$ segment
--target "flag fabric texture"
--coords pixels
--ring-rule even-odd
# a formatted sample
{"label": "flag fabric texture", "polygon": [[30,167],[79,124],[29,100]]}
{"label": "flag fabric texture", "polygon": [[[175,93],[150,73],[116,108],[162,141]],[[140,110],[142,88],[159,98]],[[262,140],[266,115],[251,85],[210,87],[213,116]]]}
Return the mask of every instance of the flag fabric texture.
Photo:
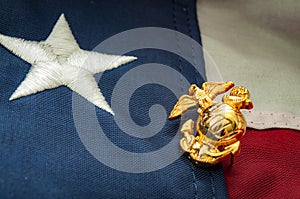
{"label": "flag fabric texture", "polygon": [[[73,94],[67,87],[60,87],[48,90],[12,101],[9,98],[30,69],[30,64],[24,61],[10,52],[4,47],[0,45],[0,180],[0,198],[227,198],[226,184],[221,164],[208,168],[195,167],[184,155],[164,167],[147,172],[134,173],[119,170],[106,165],[95,158],[85,146],[77,131],[76,125],[73,117]],[[104,40],[121,32],[137,28],[148,27],[158,27],[180,32],[184,34],[201,44],[200,34],[197,23],[195,1],[182,0],[150,1],[119,1],[115,0],[101,1],[0,1],[0,33],[9,36],[34,41],[42,41],[46,39],[61,14],[64,13],[75,39],[82,49],[91,51]],[[119,79],[130,70],[142,64],[153,63],[158,63],[166,65],[185,76],[189,83],[196,83],[200,85],[205,81],[205,77],[196,72],[191,64],[177,54],[160,49],[145,48],[135,50],[125,54],[137,57],[137,60],[110,71],[103,73],[98,83],[102,93],[108,102],[112,101],[112,93]],[[143,139],[128,135],[118,128],[113,116],[97,107],[93,107],[97,118],[97,124],[101,126],[108,138],[118,147],[136,154],[158,150],[172,140],[180,126],[179,121],[168,121],[158,134]],[[132,119],[136,123],[145,127],[149,122],[149,108],[154,104],[159,104],[165,107],[168,114],[178,99],[168,89],[153,83],[139,88],[131,97],[128,105]],[[115,154],[104,146],[98,145],[97,151]],[[134,166],[142,162],[137,158],[135,162],[124,162],[124,165]],[[172,42],[180,47],[180,42],[175,40]],[[192,55],[192,51],[190,56],[202,57],[202,54]],[[162,161],[163,157],[152,164],[157,164]],[[87,122],[92,116],[87,115]],[[94,142],[91,136],[88,141]],[[205,71],[203,63],[201,71]],[[187,93],[183,89],[181,94]],[[116,157],[111,155],[111,160]],[[190,49],[195,48],[191,44]]]}
{"label": "flag fabric texture", "polygon": [[299,174],[300,170],[298,164],[300,151],[298,146],[300,137],[299,132],[295,130],[285,129],[259,130],[249,129],[243,140],[240,158],[237,157],[233,167],[229,167],[228,162],[223,163],[229,197],[234,198],[299,198],[300,194],[299,183]]}
{"label": "flag fabric texture", "polygon": [[[228,162],[223,163],[229,198],[300,198],[300,182],[299,177],[300,151],[298,145],[300,141],[300,97],[299,93],[300,87],[300,66],[299,53],[300,49],[299,40],[300,31],[296,28],[300,17],[299,13],[300,3],[286,0],[284,4],[280,1],[265,1],[253,0],[245,2],[240,0],[228,1],[210,1],[202,0],[197,2],[197,9],[203,44],[205,51],[211,56],[206,58],[206,72],[208,80],[216,76],[209,68],[215,68],[214,72],[218,72],[224,81],[231,80],[249,88],[255,109],[244,112],[249,128],[241,143],[241,151],[240,158],[237,158],[232,168],[228,167]],[[208,62],[209,58],[215,63]]]}

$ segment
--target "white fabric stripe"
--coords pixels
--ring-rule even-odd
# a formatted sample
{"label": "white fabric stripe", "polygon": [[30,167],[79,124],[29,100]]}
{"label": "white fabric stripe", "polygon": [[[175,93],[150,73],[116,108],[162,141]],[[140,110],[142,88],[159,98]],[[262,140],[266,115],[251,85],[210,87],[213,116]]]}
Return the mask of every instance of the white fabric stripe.
{"label": "white fabric stripe", "polygon": [[[202,37],[203,45],[205,51],[213,61],[208,60],[208,56],[205,56],[206,68],[207,76],[209,81],[232,81],[239,85],[246,86],[250,91],[254,106],[254,110],[250,112],[246,112],[245,115],[249,127],[258,129],[275,128],[289,128],[299,130],[300,116],[300,80],[299,76],[300,72],[300,59],[299,55],[300,49],[300,30],[298,24],[300,17],[299,9],[300,5],[291,0],[287,0],[284,4],[279,0],[268,1],[250,0],[245,2],[240,0],[225,1],[207,0],[198,0],[197,5],[197,11]],[[218,68],[211,71],[211,67]],[[216,73],[220,72],[221,77]]]}

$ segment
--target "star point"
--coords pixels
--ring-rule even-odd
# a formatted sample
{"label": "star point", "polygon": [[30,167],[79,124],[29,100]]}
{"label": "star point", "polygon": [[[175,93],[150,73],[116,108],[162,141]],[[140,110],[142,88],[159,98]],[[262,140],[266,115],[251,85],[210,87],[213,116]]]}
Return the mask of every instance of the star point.
{"label": "star point", "polygon": [[113,111],[108,104],[103,96],[93,75],[102,72],[116,68],[122,65],[137,59],[136,57],[132,56],[110,55],[81,49],[78,44],[73,35],[64,14],[62,14],[54,26],[51,33],[45,41],[36,42],[8,36],[0,34],[0,43],[14,54],[32,65],[25,78],[20,84],[9,99],[10,101],[29,95],[49,89],[52,89],[61,86],[65,86],[77,93],[96,106],[114,115]]}

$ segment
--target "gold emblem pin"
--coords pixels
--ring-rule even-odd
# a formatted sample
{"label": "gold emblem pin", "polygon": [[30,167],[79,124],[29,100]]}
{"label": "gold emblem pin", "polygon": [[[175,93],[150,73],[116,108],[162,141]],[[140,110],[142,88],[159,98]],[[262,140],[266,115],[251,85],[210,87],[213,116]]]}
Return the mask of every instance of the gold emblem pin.
{"label": "gold emblem pin", "polygon": [[[198,107],[197,111],[199,116],[195,125],[191,118],[182,125],[181,130],[183,137],[180,142],[180,145],[183,150],[188,153],[190,159],[197,165],[214,165],[227,158],[231,158],[231,163],[233,163],[233,159],[240,151],[240,140],[244,135],[246,131],[246,122],[240,110],[241,109],[252,109],[253,105],[251,100],[249,91],[244,87],[234,87],[234,82],[204,82],[201,88],[194,84],[189,87],[189,95],[182,95],[174,107],[168,119],[173,119],[182,115],[189,109]],[[212,101],[216,98],[215,97],[230,90],[232,89],[229,95],[224,95],[221,102]],[[196,129],[198,135],[194,136],[194,128]]]}

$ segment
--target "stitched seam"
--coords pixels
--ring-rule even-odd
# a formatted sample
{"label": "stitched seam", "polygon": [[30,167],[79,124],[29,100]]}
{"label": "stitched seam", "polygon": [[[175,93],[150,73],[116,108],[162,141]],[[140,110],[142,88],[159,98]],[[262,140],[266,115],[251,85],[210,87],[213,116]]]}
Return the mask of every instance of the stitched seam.
{"label": "stitched seam", "polygon": [[198,187],[196,182],[195,167],[193,164],[194,163],[189,163],[191,164],[193,179],[193,184],[195,188],[195,193],[194,198],[197,199],[198,199],[198,194],[197,193]]}
{"label": "stitched seam", "polygon": [[4,144],[6,139],[6,134],[4,131],[2,134],[1,132],[0,143],[0,144]]}
{"label": "stitched seam", "polygon": [[[198,199],[198,197],[197,193],[198,187],[196,183],[196,180],[195,169],[192,163],[191,164],[192,173],[193,179],[193,184],[195,189],[194,194],[194,198],[197,199]],[[176,0],[172,0],[173,8],[173,16],[174,28],[177,32],[178,31],[178,29],[176,23],[177,23],[176,16]],[[177,33],[176,34],[176,43],[177,41],[179,55],[180,55],[181,51],[179,38]],[[179,67],[179,71],[182,75],[182,65],[181,56],[179,56],[179,60],[178,59]],[[182,82],[182,78],[180,76],[180,85],[182,85],[181,82]],[[184,91],[184,88],[181,86],[181,90]]]}
{"label": "stitched seam", "polygon": [[186,21],[188,26],[188,30],[191,43],[192,55],[193,66],[194,72],[194,78],[196,82],[194,83],[200,83],[197,75],[195,74],[197,74],[196,70],[194,66],[196,66],[195,52],[195,48],[193,42],[193,38],[191,26],[191,19],[189,9],[188,7],[185,7],[184,10],[186,17]]}
{"label": "stitched seam", "polygon": [[[178,31],[178,29],[176,23],[177,23],[176,16],[176,0],[174,0],[172,1],[173,5],[173,15],[174,29],[177,31]],[[181,54],[181,50],[179,38],[178,34],[176,31],[176,40],[178,48],[178,54],[180,55]],[[179,56],[178,63],[179,65],[179,71],[181,75],[183,73],[182,64],[181,56]],[[182,76],[179,76],[179,85],[184,85],[182,84],[183,81]],[[183,92],[184,90],[185,89],[181,86],[180,87],[181,91]]]}
{"label": "stitched seam", "polygon": [[[183,7],[183,11],[186,17],[186,20],[187,26],[192,47],[192,57],[193,63],[191,64],[195,65],[196,63],[195,59],[194,46],[192,40],[192,34],[190,22],[189,14],[187,5]],[[191,161],[191,166],[193,178],[193,184],[195,189],[194,196],[195,199],[198,199],[198,189],[196,177],[195,171],[195,167]],[[194,66],[193,65],[194,73],[194,78],[196,82],[198,82],[197,79],[196,71]]]}
{"label": "stitched seam", "polygon": [[[245,116],[248,120],[248,127],[260,128],[258,127],[260,126],[266,128],[276,127],[281,128],[292,128],[299,129],[300,125],[300,123],[298,123],[300,117],[297,116],[292,114],[281,112],[283,113],[271,112],[262,112],[264,111],[259,112],[247,111],[249,112],[244,112]],[[269,121],[265,118],[274,118],[273,121]],[[284,120],[284,122],[281,121]],[[262,117],[264,118],[259,118]]]}
{"label": "stitched seam", "polygon": [[[194,65],[196,65],[195,56],[194,46],[192,40],[193,38],[191,26],[191,19],[189,9],[187,6],[184,11],[185,11],[186,16],[186,20],[188,27],[189,35],[191,43],[192,53],[193,66]],[[212,198],[215,199],[216,197],[215,189],[215,185],[213,177],[211,171],[209,171],[210,180],[211,186]],[[197,190],[197,187],[195,173],[195,167],[192,165],[194,180],[195,189]],[[196,71],[195,66],[194,69],[194,76],[196,83],[199,83],[199,81]],[[195,193],[195,198],[197,198],[197,193]]]}
{"label": "stitched seam", "polygon": [[215,189],[215,185],[213,177],[211,171],[209,171],[211,185],[212,191],[212,198],[215,199],[216,198]]}

